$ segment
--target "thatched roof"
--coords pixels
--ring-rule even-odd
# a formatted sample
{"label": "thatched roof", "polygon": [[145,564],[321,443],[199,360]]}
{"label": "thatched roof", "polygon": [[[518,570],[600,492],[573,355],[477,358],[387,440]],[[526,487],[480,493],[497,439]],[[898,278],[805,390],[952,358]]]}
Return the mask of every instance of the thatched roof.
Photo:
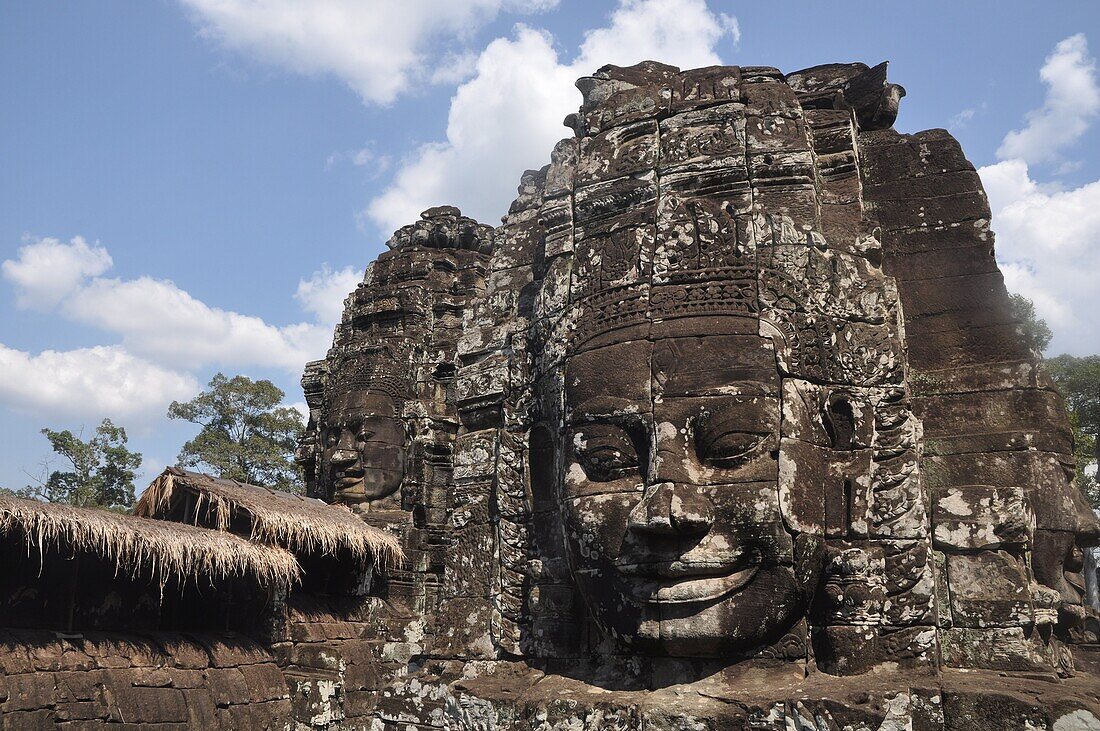
{"label": "thatched roof", "polygon": [[372,558],[377,565],[392,565],[402,558],[400,544],[395,536],[365,523],[346,507],[263,487],[170,467],[154,480],[135,506],[137,515],[166,519],[180,499],[189,493],[194,501],[186,519],[224,532],[244,521],[251,540],[277,545],[296,552],[332,554],[345,549],[356,559],[365,562]]}
{"label": "thatched roof", "polygon": [[119,571],[135,576],[142,574],[157,578],[162,585],[172,578],[217,580],[225,578],[251,576],[262,586],[288,589],[298,581],[300,569],[292,553],[276,547],[255,544],[237,536],[181,524],[154,520],[92,508],[81,508],[0,495],[0,536],[21,535],[29,554],[33,550],[42,555],[50,546],[94,554],[115,564]]}

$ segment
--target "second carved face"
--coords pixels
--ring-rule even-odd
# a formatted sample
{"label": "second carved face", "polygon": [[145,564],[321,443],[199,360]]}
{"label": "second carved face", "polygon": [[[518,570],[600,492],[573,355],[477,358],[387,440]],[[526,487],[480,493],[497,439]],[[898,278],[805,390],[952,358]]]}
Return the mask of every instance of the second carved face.
{"label": "second carved face", "polygon": [[321,431],[321,470],[325,484],[331,486],[334,500],[348,504],[371,502],[393,495],[401,485],[406,465],[406,435],[404,425],[398,417],[395,401],[387,393],[360,389],[336,395],[329,407],[328,418]]}

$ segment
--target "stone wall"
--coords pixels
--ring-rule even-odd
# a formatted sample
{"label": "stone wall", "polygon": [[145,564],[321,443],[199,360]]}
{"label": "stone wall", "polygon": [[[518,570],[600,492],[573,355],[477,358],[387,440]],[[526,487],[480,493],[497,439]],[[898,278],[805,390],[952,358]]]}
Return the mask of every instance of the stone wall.
{"label": "stone wall", "polygon": [[281,636],[272,642],[259,642],[243,635],[228,633],[114,632],[59,632],[33,629],[0,631],[0,729],[89,728],[107,724],[143,725],[149,728],[288,729],[369,728],[388,677],[405,668],[418,647],[405,636],[389,637],[386,621],[395,614],[380,598],[297,595],[289,601]]}
{"label": "stone wall", "polygon": [[244,638],[213,635],[157,633],[86,633],[61,636],[57,633],[39,630],[4,630],[0,634],[0,728],[16,730],[95,727],[169,729],[200,728],[286,728],[294,710],[288,685],[271,649]]}

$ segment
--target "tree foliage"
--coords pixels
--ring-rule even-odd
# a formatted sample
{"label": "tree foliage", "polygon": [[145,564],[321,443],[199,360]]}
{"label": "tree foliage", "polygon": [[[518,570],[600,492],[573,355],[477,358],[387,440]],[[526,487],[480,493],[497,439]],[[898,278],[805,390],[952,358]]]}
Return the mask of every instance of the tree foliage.
{"label": "tree foliage", "polygon": [[198,468],[222,477],[294,492],[302,490],[300,473],[293,461],[293,452],[303,428],[301,416],[295,409],[279,406],[286,394],[267,379],[255,381],[240,375],[230,378],[218,372],[211,380],[207,389],[186,403],[173,402],[168,409],[168,418],[185,420],[202,426],[198,435],[183,446],[178,456],[179,465]]}
{"label": "tree foliage", "polygon": [[1053,336],[1052,332],[1046,321],[1037,316],[1033,301],[1020,294],[1010,294],[1010,301],[1012,313],[1017,323],[1018,329],[1026,344],[1034,351],[1041,354],[1048,346]]}
{"label": "tree foliage", "polygon": [[1100,355],[1078,357],[1064,354],[1045,361],[1048,371],[1062,393],[1069,411],[1074,432],[1075,455],[1080,486],[1094,508],[1100,508],[1100,490],[1095,473],[1089,474],[1087,468],[1100,461]]}
{"label": "tree foliage", "polygon": [[131,508],[135,498],[134,480],[142,462],[142,454],[128,450],[125,429],[112,423],[110,419],[104,419],[91,438],[86,441],[69,430],[57,431],[46,428],[40,431],[49,440],[54,452],[63,457],[71,465],[68,471],[46,469],[47,475],[36,484],[15,492],[19,496],[80,506],[94,506],[120,510]]}

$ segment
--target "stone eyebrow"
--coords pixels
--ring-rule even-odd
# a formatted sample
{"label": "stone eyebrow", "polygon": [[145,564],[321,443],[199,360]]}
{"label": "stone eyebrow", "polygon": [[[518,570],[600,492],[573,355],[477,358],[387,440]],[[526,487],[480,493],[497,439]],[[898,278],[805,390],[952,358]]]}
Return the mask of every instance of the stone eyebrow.
{"label": "stone eyebrow", "polygon": [[565,420],[566,424],[579,425],[590,423],[609,423],[626,425],[643,421],[651,420],[651,412],[647,409],[643,411],[637,404],[617,407],[606,400],[601,400],[597,395],[567,409]]}

